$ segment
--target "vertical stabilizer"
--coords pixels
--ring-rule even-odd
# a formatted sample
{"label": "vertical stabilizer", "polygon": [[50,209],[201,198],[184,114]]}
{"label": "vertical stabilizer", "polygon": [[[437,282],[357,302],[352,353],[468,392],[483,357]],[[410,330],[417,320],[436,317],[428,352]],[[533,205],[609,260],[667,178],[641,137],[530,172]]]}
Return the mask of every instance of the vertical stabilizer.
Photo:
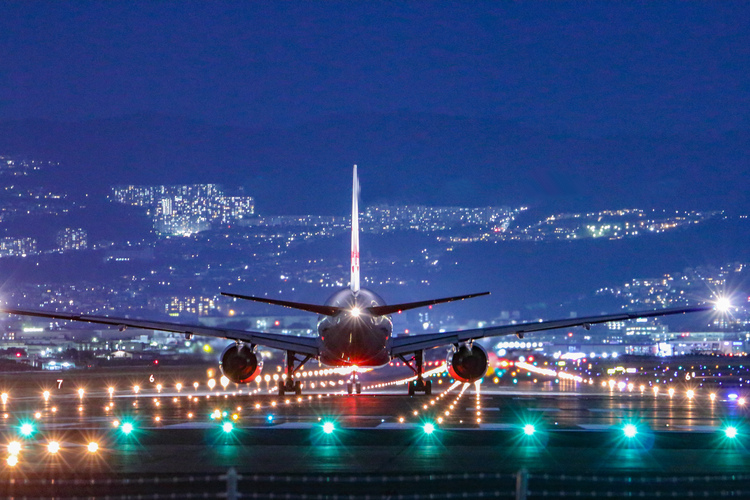
{"label": "vertical stabilizer", "polygon": [[360,261],[359,238],[358,207],[359,185],[357,173],[357,166],[354,164],[353,173],[352,211],[351,228],[351,274],[350,287],[353,292],[358,292],[360,288]]}

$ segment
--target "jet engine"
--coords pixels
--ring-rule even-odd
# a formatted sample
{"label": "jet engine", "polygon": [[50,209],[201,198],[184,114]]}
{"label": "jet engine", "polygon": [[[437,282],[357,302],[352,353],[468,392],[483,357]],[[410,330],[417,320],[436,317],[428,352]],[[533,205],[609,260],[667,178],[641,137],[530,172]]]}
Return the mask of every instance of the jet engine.
{"label": "jet engine", "polygon": [[251,347],[247,345],[234,343],[228,346],[223,352],[221,356],[220,365],[221,372],[231,381],[235,383],[242,384],[250,382],[256,378],[261,373],[263,363],[261,358],[255,353]]}
{"label": "jet engine", "polygon": [[463,344],[449,353],[446,362],[449,373],[456,380],[466,383],[471,383],[484,377],[489,365],[488,356],[484,348],[475,343],[474,345]]}

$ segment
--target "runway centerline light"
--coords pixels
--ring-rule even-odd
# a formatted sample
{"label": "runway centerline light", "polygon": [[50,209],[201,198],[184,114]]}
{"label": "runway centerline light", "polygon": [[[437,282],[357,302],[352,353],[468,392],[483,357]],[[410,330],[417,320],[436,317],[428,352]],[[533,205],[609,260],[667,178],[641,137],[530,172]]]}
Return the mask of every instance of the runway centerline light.
{"label": "runway centerline light", "polygon": [[736,427],[733,426],[729,426],[724,430],[726,437],[731,438],[736,438],[738,433]]}
{"label": "runway centerline light", "polygon": [[524,434],[528,436],[532,436],[535,432],[536,430],[534,425],[530,424],[526,424],[523,428]]}
{"label": "runway centerline light", "polygon": [[331,422],[325,422],[323,425],[323,429],[324,433],[329,434],[330,434],[334,431],[335,427],[333,423]]}
{"label": "runway centerline light", "polygon": [[637,428],[635,425],[631,424],[627,424],[623,429],[623,431],[626,437],[630,438],[634,438],[636,436],[637,432]]}
{"label": "runway centerline light", "polygon": [[435,431],[435,427],[432,423],[428,423],[423,426],[424,433],[429,435],[431,434]]}

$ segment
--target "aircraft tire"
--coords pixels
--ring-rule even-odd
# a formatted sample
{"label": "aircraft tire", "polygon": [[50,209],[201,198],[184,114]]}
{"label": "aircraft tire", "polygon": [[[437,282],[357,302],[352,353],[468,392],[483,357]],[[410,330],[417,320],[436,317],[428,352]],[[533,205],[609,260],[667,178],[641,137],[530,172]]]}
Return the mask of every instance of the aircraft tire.
{"label": "aircraft tire", "polygon": [[353,384],[350,382],[348,382],[347,385],[347,391],[349,395],[353,394]]}
{"label": "aircraft tire", "polygon": [[362,392],[362,387],[361,382],[358,382],[355,384],[356,394],[361,394]]}
{"label": "aircraft tire", "polygon": [[424,391],[425,395],[431,395],[431,390],[432,382],[433,381],[429,380],[425,382],[425,384]]}

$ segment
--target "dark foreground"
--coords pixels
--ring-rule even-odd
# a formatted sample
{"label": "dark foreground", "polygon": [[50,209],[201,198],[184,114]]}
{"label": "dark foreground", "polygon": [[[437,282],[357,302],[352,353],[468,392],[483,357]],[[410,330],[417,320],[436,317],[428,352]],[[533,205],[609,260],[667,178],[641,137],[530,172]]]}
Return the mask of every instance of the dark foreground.
{"label": "dark foreground", "polygon": [[[163,377],[158,391],[154,382],[129,380],[110,394],[97,382],[90,380],[82,397],[77,392],[78,384],[41,398],[42,383],[33,390],[14,388],[2,410],[2,451],[1,498],[177,498],[232,497],[235,492],[246,498],[456,498],[545,496],[714,498],[750,496],[750,451],[745,407],[721,392],[712,402],[707,393],[659,395],[614,391],[593,387],[535,385],[507,388],[487,384],[462,388],[443,383],[431,398],[403,396],[403,385],[370,389],[370,395],[350,396],[325,391],[280,399],[262,388],[195,390],[187,380],[181,390],[175,390],[174,380]],[[34,431],[25,437],[20,429],[24,423],[32,423]],[[15,454],[5,450],[12,441],[22,448]],[[143,384],[137,395],[130,384]],[[60,450],[49,449],[54,440]]]}

